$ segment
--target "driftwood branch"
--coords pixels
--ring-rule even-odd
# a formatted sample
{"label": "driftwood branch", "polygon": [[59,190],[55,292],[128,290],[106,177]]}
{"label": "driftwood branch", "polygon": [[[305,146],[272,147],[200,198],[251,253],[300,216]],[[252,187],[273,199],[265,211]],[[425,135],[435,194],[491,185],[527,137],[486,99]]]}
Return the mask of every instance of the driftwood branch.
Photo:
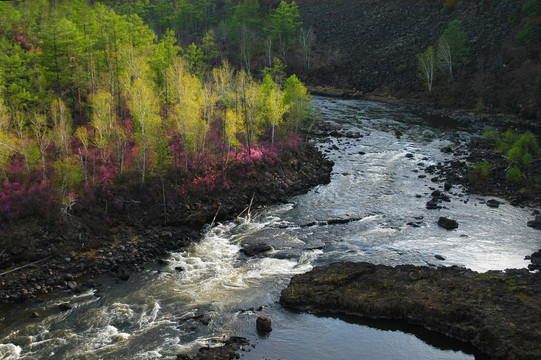
{"label": "driftwood branch", "polygon": [[18,270],[25,268],[38,263],[46,260],[50,258],[52,256],[50,256],[43,259],[35,261],[31,263],[18,267],[2,273],[0,273],[0,276],[5,275]]}
{"label": "driftwood branch", "polygon": [[255,195],[255,192],[254,192],[251,199],[249,206],[242,211],[237,217],[240,217],[243,213],[247,211],[248,216],[250,219],[250,215],[251,207],[252,206]]}

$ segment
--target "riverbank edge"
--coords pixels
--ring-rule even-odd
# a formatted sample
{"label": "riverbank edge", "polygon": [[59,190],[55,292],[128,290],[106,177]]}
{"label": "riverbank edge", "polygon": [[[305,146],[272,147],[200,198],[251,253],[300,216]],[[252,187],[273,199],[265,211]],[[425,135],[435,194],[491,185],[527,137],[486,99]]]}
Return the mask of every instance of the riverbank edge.
{"label": "riverbank edge", "polygon": [[323,314],[329,312],[344,315],[353,315],[368,318],[402,320],[468,343],[472,344],[483,353],[495,359],[541,359],[541,273],[531,273],[526,269],[478,273],[468,269],[457,267],[428,268],[410,265],[390,266],[361,263],[343,262],[315,268],[305,274],[295,275],[286,289],[281,292],[280,303],[285,308],[298,311]]}
{"label": "riverbank edge", "polygon": [[541,119],[534,121],[521,118],[518,114],[506,113],[479,112],[473,109],[458,107],[443,106],[435,101],[416,94],[412,97],[405,97],[397,96],[391,93],[387,94],[372,92],[366,93],[353,88],[338,88],[329,86],[307,85],[308,90],[314,95],[342,99],[354,99],[372,101],[403,106],[408,110],[421,111],[427,114],[448,117],[467,123],[477,123],[482,122],[482,125],[499,129],[514,128],[536,129],[541,132]]}
{"label": "riverbank edge", "polygon": [[40,301],[41,296],[48,293],[65,290],[77,293],[98,287],[96,279],[104,276],[123,281],[129,280],[130,275],[157,261],[160,266],[166,265],[165,257],[171,252],[187,248],[193,241],[198,241],[205,226],[215,221],[231,220],[243,212],[267,205],[287,202],[289,198],[306,192],[316,185],[329,183],[333,163],[326,159],[314,146],[307,146],[281,154],[277,164],[259,166],[255,177],[231,182],[231,189],[226,192],[217,192],[190,199],[190,204],[178,204],[177,211],[164,219],[159,216],[159,206],[140,207],[115,219],[107,220],[83,218],[64,223],[52,224],[45,229],[32,219],[0,231],[0,235],[6,244],[14,244],[15,249],[3,249],[3,261],[10,262],[11,267],[0,270],[0,302],[7,303],[29,301]]}

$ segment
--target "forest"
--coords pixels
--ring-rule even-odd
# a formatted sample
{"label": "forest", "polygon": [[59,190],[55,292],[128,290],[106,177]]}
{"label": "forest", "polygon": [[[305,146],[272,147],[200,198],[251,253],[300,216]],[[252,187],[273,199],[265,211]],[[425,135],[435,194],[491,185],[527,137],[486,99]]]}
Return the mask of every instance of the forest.
{"label": "forest", "polygon": [[[283,63],[300,31],[298,10],[294,2],[263,11],[256,0],[222,3],[203,1],[119,1],[113,2],[36,0],[0,2],[0,221],[14,222],[29,217],[67,220],[73,212],[90,211],[99,197],[108,197],[112,203],[124,201],[120,193],[136,194],[160,203],[165,213],[178,200],[194,194],[229,189],[228,174],[236,171],[248,179],[257,163],[274,164],[282,151],[301,146],[300,128],[311,123],[310,97],[302,82],[294,75],[287,77]],[[255,66],[252,61],[257,39],[265,37],[266,60]]]}

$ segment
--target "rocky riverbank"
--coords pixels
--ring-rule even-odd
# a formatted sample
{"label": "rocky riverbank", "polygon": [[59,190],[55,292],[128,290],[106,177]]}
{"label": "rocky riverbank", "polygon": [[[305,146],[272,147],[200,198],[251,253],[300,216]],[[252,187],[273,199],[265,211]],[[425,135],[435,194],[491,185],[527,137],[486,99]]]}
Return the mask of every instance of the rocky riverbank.
{"label": "rocky riverbank", "polygon": [[127,281],[131,273],[136,272],[150,262],[162,260],[171,251],[181,249],[194,241],[206,223],[234,218],[247,209],[285,201],[288,197],[302,193],[318,184],[329,182],[333,163],[326,160],[315,148],[308,147],[282,154],[278,164],[258,166],[255,176],[228,179],[231,185],[230,189],[181,200],[174,209],[163,215],[159,204],[130,203],[115,212],[110,207],[107,218],[100,218],[94,215],[80,215],[63,222],[41,224],[38,218],[3,227],[0,233],[4,247],[0,251],[0,302],[18,302],[31,299],[38,299],[40,295],[63,289],[79,292],[96,286],[95,277],[105,274]]}
{"label": "rocky riverbank", "polygon": [[430,268],[405,265],[394,267],[364,263],[334,263],[324,267],[316,267],[310,272],[293,277],[290,284],[281,294],[280,302],[285,308],[316,313],[326,313],[330,312],[365,317],[403,320],[472,344],[484,353],[495,359],[541,359],[541,274],[522,270],[495,271],[480,273],[457,267]]}

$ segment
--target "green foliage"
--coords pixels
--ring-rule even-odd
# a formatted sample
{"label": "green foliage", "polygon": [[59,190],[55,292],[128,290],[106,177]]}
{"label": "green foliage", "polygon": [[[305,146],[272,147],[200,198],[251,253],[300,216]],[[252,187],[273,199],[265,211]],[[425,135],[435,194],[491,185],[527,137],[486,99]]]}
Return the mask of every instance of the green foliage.
{"label": "green foliage", "polygon": [[289,4],[282,0],[278,7],[268,15],[267,22],[265,29],[267,33],[274,42],[283,42],[289,45],[293,43],[297,31],[302,24],[297,4],[293,1]]}
{"label": "green foliage", "polygon": [[485,183],[489,179],[491,171],[492,165],[485,161],[480,161],[475,163],[473,167],[468,167],[468,180],[472,186],[477,187]]}
{"label": "green foliage", "polygon": [[213,30],[211,28],[205,35],[202,40],[201,48],[204,56],[204,60],[207,64],[211,64],[217,60],[219,55],[215,41],[215,35]]}
{"label": "green foliage", "polygon": [[443,4],[443,7],[440,12],[442,13],[440,14],[449,14],[453,12],[454,11],[457,0],[445,0]]}
{"label": "green foliage", "polygon": [[499,138],[499,132],[491,129],[486,129],[482,136],[485,140],[496,141],[497,138]]}
{"label": "green foliage", "polygon": [[67,192],[75,190],[81,183],[83,178],[80,165],[72,158],[63,158],[65,159],[60,159],[55,162],[53,167],[55,172],[56,186],[61,192],[63,196]]}
{"label": "green foliage", "polygon": [[459,65],[467,63],[470,51],[468,44],[468,38],[466,34],[462,29],[462,22],[455,19],[449,23],[447,28],[444,32],[442,36],[447,42],[449,46],[453,60],[452,61],[453,66],[455,67]]}
{"label": "green foliage", "polygon": [[271,80],[276,83],[278,84],[282,84],[283,80],[284,79],[286,74],[285,71],[286,65],[278,58],[274,58],[273,61],[274,66],[265,68],[262,72],[262,75],[264,79],[268,76],[270,76]]}
{"label": "green foliage", "polygon": [[151,63],[151,67],[155,74],[155,79],[156,85],[160,88],[164,88],[165,84],[166,69],[171,65],[177,56],[182,50],[179,46],[175,46],[177,41],[173,30],[168,29],[156,46],[153,57],[150,61]]}
{"label": "green foliage", "polygon": [[541,73],[538,73],[536,77],[536,87],[537,91],[540,91],[541,93]]}
{"label": "green foliage", "polygon": [[476,104],[475,108],[475,112],[480,113],[482,113],[484,111],[485,107],[483,102],[482,99],[479,99]]}
{"label": "green foliage", "polygon": [[507,179],[511,182],[519,183],[524,178],[522,171],[528,168],[533,160],[539,155],[540,151],[537,139],[531,132],[527,131],[522,134],[517,133],[510,129],[509,129],[502,133],[488,129],[483,135],[484,138],[495,142],[496,150],[503,153],[509,165],[506,174]]}
{"label": "green foliage", "polygon": [[539,4],[540,4],[539,0],[529,0],[523,4],[521,8],[524,13],[529,17],[535,16],[538,13],[539,9]]}
{"label": "green foliage", "polygon": [[517,38],[523,41],[527,44],[529,44],[535,40],[539,36],[540,28],[539,15],[541,15],[541,9],[539,0],[529,0],[524,3],[521,8],[523,13],[525,14],[527,18],[524,26],[521,31],[517,34]]}
{"label": "green foliage", "polygon": [[186,49],[185,53],[185,57],[187,61],[188,67],[191,73],[195,74],[199,74],[203,70],[204,62],[204,57],[203,50],[199,47],[198,47],[192,42]]}
{"label": "green foliage", "polygon": [[510,150],[514,143],[518,140],[518,136],[515,132],[510,129],[508,129],[501,135],[497,137],[495,141],[496,149],[498,151],[504,153]]}
{"label": "green foliage", "polygon": [[530,132],[528,131],[524,133],[516,136],[516,140],[510,149],[506,152],[506,158],[510,164],[520,166],[524,168],[529,167],[533,159],[539,152],[539,148],[536,137]]}
{"label": "green foliage", "polygon": [[506,175],[507,180],[514,183],[518,183],[522,181],[522,174],[518,166],[512,166],[507,170]]}
{"label": "green foliage", "polygon": [[303,120],[309,117],[311,112],[310,96],[305,86],[295,75],[291,75],[286,81],[284,85],[284,102],[289,108],[287,115],[289,126],[293,128],[297,131]]}

